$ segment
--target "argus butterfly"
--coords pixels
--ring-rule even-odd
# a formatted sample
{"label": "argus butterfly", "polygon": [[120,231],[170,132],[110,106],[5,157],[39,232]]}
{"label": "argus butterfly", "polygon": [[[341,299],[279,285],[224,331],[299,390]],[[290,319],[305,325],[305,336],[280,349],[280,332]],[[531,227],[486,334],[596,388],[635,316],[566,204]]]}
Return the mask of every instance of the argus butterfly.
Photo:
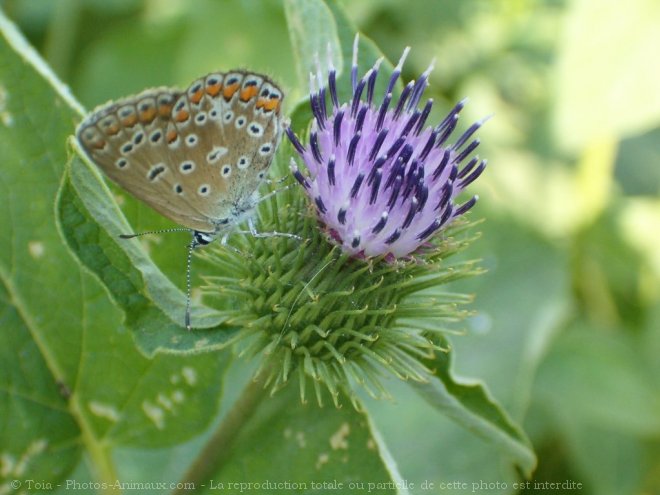
{"label": "argus butterfly", "polygon": [[[76,137],[89,160],[101,168],[110,179],[163,215],[184,227],[167,231],[188,230],[194,235],[189,247],[187,276],[188,294],[185,323],[190,330],[190,267],[192,251],[195,247],[208,244],[220,235],[224,245],[228,234],[247,217],[252,235],[293,235],[273,233],[257,234],[249,215],[259,200],[258,188],[264,179],[279,142],[282,130],[280,112],[283,93],[267,76],[245,71],[237,70],[226,73],[213,73],[195,81],[183,92],[169,88],[152,89],[97,108],[77,128]],[[121,236],[128,239],[139,234]]]}

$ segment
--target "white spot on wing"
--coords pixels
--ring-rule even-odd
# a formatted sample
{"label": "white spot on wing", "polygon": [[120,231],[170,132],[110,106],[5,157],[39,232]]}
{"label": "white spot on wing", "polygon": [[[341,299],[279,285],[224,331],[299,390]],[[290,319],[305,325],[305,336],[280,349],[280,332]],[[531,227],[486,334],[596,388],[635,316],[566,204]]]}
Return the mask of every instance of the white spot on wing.
{"label": "white spot on wing", "polygon": [[208,153],[207,158],[207,162],[211,164],[215,163],[223,156],[227,154],[228,150],[228,148],[224,147],[216,146]]}

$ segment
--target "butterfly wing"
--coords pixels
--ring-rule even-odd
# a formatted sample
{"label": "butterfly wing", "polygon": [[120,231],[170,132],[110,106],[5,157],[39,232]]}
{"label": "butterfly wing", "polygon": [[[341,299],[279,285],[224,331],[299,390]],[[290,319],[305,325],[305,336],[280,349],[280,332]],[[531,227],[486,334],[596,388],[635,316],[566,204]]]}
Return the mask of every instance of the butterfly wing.
{"label": "butterfly wing", "polygon": [[116,183],[166,217],[186,227],[205,232],[216,232],[220,224],[230,217],[235,205],[254,193],[271,161],[281,133],[279,114],[282,92],[264,76],[237,71],[227,74],[215,73],[195,82],[183,93],[167,88],[152,89],[97,109],[78,126],[77,137],[87,155]]}

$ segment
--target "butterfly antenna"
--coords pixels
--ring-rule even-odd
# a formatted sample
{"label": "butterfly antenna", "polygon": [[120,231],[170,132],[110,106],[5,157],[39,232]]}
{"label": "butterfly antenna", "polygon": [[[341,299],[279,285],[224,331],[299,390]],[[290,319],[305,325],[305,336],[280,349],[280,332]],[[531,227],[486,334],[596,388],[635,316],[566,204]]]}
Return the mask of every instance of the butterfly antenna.
{"label": "butterfly antenna", "polygon": [[157,230],[152,231],[148,231],[140,233],[128,234],[123,234],[119,235],[120,238],[125,239],[129,239],[145,235],[156,234],[166,233],[179,232],[190,232],[192,229],[184,228],[171,228],[167,229]]}
{"label": "butterfly antenna", "polygon": [[191,279],[192,256],[194,248],[198,245],[197,240],[193,237],[190,244],[189,244],[187,257],[186,278],[186,299],[185,322],[186,330],[191,331],[191,315],[190,317],[191,309],[191,288],[192,284]]}

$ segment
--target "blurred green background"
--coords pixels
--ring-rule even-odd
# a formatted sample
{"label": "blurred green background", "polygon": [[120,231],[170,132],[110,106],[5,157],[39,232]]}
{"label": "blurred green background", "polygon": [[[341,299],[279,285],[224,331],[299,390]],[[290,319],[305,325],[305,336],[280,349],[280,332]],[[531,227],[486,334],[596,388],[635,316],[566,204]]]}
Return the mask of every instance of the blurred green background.
{"label": "blurred green background", "polygon": [[[484,218],[481,237],[464,256],[481,258],[489,273],[455,287],[476,294],[475,315],[466,322],[467,335],[454,338],[457,375],[483,380],[530,436],[540,460],[534,481],[580,481],[586,494],[660,494],[660,96],[660,69],[654,61],[660,48],[660,3],[656,0],[601,1],[447,0],[345,1],[340,2],[359,29],[394,63],[406,45],[413,47],[404,70],[404,80],[414,79],[435,59],[428,96],[437,102],[431,122],[439,120],[455,101],[469,95],[463,126],[490,113],[495,115],[481,131],[481,155],[489,158],[489,167],[474,188],[482,197],[471,218]],[[283,7],[278,1],[164,0],[3,0],[0,4],[86,108],[152,86],[185,85],[207,71],[244,67],[269,73],[287,89],[287,107],[290,111],[307,90],[298,84]],[[508,482],[507,490],[484,486],[478,493],[540,493],[532,489],[513,489],[518,476],[504,467],[493,449],[432,411],[405,387],[392,380],[396,403],[371,408],[405,479],[423,480]],[[166,248],[153,253],[156,260],[176,283],[183,283],[181,246],[154,240]],[[125,208],[137,230],[169,225],[125,197]]]}

